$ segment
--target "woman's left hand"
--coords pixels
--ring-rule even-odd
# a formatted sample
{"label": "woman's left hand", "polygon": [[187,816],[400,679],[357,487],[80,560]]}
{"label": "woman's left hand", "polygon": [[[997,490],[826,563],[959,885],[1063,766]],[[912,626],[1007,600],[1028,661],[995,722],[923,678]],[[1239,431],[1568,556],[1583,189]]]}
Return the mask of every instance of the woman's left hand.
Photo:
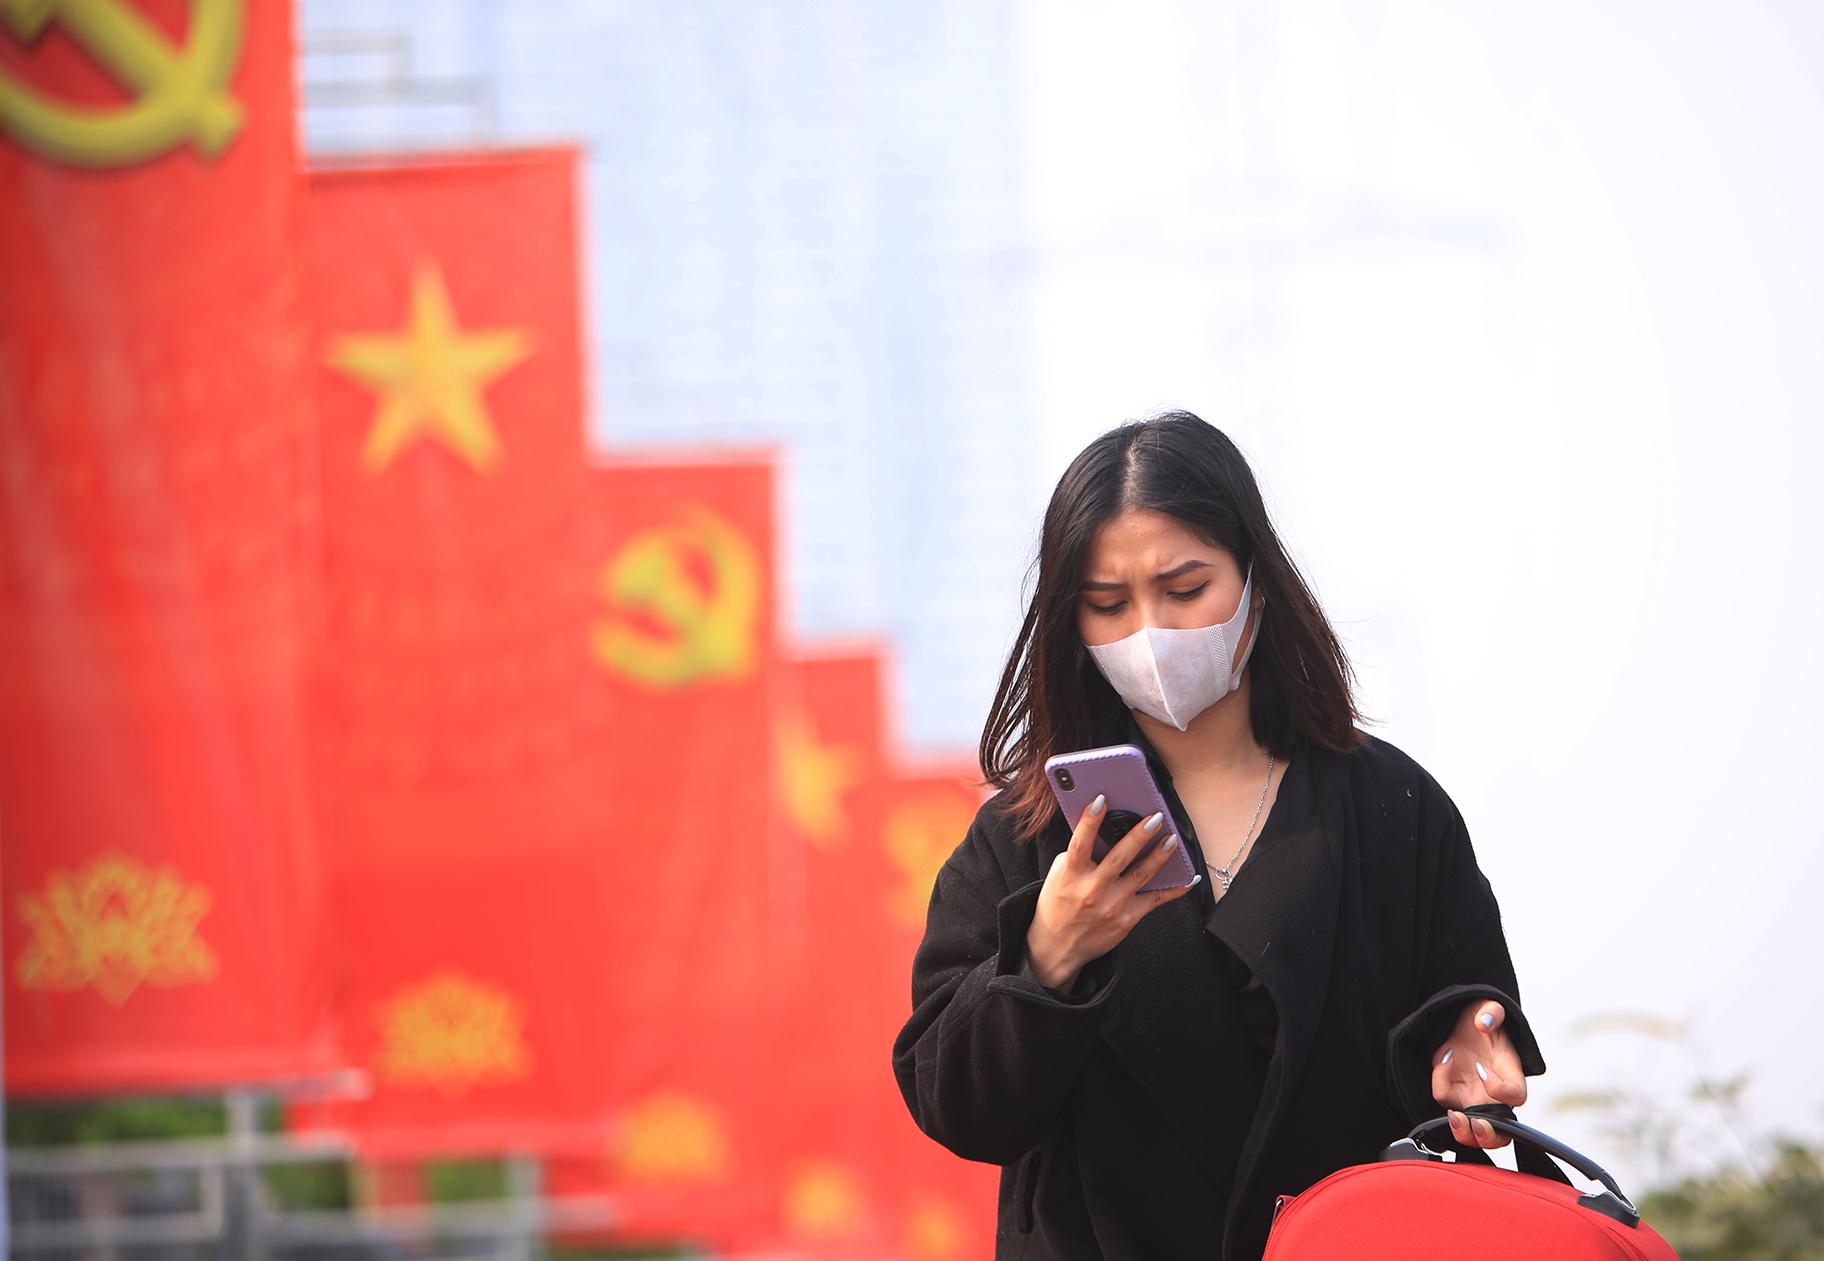
{"label": "woman's left hand", "polygon": [[1486,1120],[1469,1118],[1458,1109],[1473,1105],[1497,1103],[1518,1107],[1527,1100],[1527,1087],[1519,1056],[1503,1026],[1505,1012],[1501,1003],[1490,1000],[1467,1004],[1449,1038],[1434,1052],[1431,1082],[1434,1099],[1447,1109],[1453,1138],[1462,1145],[1487,1148],[1504,1146],[1511,1140],[1495,1131]]}

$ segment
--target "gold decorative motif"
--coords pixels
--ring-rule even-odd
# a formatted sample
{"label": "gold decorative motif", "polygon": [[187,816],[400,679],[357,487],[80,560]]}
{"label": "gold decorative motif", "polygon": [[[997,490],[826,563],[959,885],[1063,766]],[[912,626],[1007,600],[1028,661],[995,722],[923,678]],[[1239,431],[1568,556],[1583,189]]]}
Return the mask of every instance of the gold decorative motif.
{"label": "gold decorative motif", "polygon": [[950,1261],[962,1255],[967,1238],[967,1232],[963,1217],[950,1201],[927,1195],[918,1197],[909,1204],[906,1216],[904,1235],[905,1252],[914,1261]]}
{"label": "gold decorative motif", "polygon": [[887,912],[893,921],[908,928],[923,927],[936,874],[970,827],[975,814],[953,791],[936,790],[896,805],[889,814],[884,829],[884,842],[887,854],[901,875],[900,883],[887,893]]}
{"label": "gold decorative motif", "polygon": [[191,0],[186,44],[176,49],[159,28],[125,0],[0,0],[0,19],[21,41],[35,41],[52,19],[134,98],[126,105],[106,109],[55,101],[0,74],[0,127],[46,158],[87,167],[116,167],[147,160],[192,142],[206,158],[220,157],[242,126],[244,110],[226,91],[240,56],[245,18],[242,0]]}
{"label": "gold decorative motif", "polygon": [[614,1153],[614,1164],[626,1177],[640,1181],[701,1183],[725,1180],[732,1167],[731,1143],[723,1119],[716,1109],[697,1096],[672,1088],[653,1092],[636,1104],[628,1115]]}
{"label": "gold decorative motif", "polygon": [[809,1160],[798,1166],[788,1178],[784,1196],[784,1217],[788,1228],[796,1237],[814,1239],[838,1237],[853,1233],[862,1222],[864,1207],[863,1193],[853,1173],[842,1165],[830,1160]]}
{"label": "gold decorative motif", "polygon": [[51,872],[41,893],[21,895],[19,913],[31,937],[14,970],[21,989],[69,992],[91,986],[108,1003],[119,1008],[142,984],[169,987],[207,982],[218,974],[216,958],[197,933],[212,900],[205,887],[185,882],[172,867],[153,868],[122,854],[110,852],[75,872]]}
{"label": "gold decorative motif", "polygon": [[[758,662],[757,628],[761,590],[761,563],[752,541],[726,519],[702,505],[688,504],[679,507],[677,523],[648,529],[631,537],[602,571],[600,589],[612,615],[596,621],[590,637],[596,657],[613,671],[658,689],[675,689],[712,679],[740,679],[752,674]],[[708,563],[708,588],[689,572],[695,556]]]}
{"label": "gold decorative motif", "polygon": [[525,329],[506,328],[465,332],[460,329],[440,269],[424,264],[414,273],[407,327],[395,334],[343,335],[332,340],[325,362],[354,380],[379,392],[382,401],[371,423],[361,456],[361,468],[370,475],[382,472],[412,439],[422,434],[440,441],[478,472],[489,473],[502,458],[502,448],[481,397],[488,386],[531,353],[532,337]]}
{"label": "gold decorative motif", "polygon": [[853,749],[822,741],[809,714],[801,711],[780,720],[776,731],[778,790],[793,828],[815,848],[832,849],[844,841],[849,822],[843,807],[843,796],[862,781],[862,761]]}
{"label": "gold decorative motif", "polygon": [[505,990],[446,969],[409,988],[381,1006],[379,1021],[381,1035],[376,1064],[377,1075],[391,1085],[435,1089],[448,1098],[460,1098],[478,1085],[520,1081],[530,1075],[532,1058],[524,1040],[524,1005]]}

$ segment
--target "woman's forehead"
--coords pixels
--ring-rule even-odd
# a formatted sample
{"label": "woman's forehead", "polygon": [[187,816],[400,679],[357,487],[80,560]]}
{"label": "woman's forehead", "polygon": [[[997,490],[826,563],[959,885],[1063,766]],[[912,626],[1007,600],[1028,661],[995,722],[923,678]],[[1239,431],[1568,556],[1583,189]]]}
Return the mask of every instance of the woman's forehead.
{"label": "woman's forehead", "polygon": [[1086,560],[1089,569],[1121,569],[1157,567],[1156,573],[1191,559],[1205,560],[1220,566],[1226,560],[1233,564],[1226,549],[1203,539],[1186,523],[1165,513],[1150,509],[1127,509],[1104,523],[1092,539]]}

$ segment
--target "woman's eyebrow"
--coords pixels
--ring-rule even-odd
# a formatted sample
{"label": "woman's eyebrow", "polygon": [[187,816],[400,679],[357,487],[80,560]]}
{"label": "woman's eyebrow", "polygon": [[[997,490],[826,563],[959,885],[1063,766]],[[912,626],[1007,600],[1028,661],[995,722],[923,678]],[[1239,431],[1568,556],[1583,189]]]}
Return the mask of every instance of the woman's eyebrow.
{"label": "woman's eyebrow", "polygon": [[[1168,582],[1197,569],[1209,567],[1210,562],[1191,558],[1170,570],[1157,575],[1155,581]],[[1081,585],[1081,589],[1087,591],[1120,590],[1125,589],[1126,583],[1086,581]]]}

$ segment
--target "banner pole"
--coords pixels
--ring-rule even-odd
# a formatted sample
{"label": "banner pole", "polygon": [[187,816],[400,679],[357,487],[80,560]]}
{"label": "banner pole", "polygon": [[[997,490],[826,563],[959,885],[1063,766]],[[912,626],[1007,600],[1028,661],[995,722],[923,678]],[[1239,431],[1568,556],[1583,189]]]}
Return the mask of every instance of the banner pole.
{"label": "banner pole", "polygon": [[261,1207],[258,1201],[260,1170],[257,1153],[258,1136],[258,1097],[254,1091],[237,1087],[226,1094],[227,1128],[230,1150],[223,1172],[225,1183],[223,1235],[224,1256],[259,1261],[264,1256],[264,1242],[259,1227]]}

